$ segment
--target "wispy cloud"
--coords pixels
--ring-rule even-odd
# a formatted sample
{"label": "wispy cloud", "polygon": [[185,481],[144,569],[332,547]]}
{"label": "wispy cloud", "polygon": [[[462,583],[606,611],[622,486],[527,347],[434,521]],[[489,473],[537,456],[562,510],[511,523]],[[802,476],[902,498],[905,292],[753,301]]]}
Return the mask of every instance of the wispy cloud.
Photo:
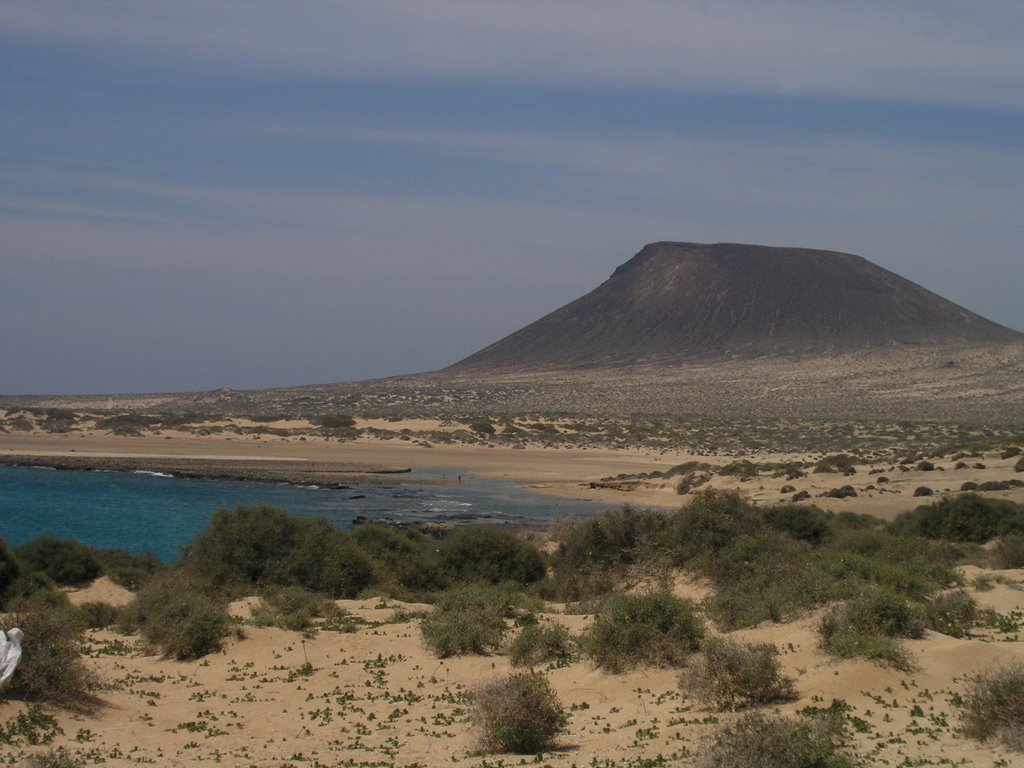
{"label": "wispy cloud", "polygon": [[483,3],[466,0],[340,0],[223,0],[215,3],[187,0],[157,5],[130,0],[84,3],[73,0],[6,0],[0,31],[12,37],[127,48],[158,58],[245,70],[314,74],[343,78],[443,79],[480,82],[555,83],[604,87],[661,88],[823,96],[1024,109],[1024,50],[1018,40],[1024,24],[1024,6],[1011,0],[966,3],[944,0],[842,2],[838,0],[739,0],[731,2],[648,0],[628,4],[611,0],[524,0],[512,3]]}

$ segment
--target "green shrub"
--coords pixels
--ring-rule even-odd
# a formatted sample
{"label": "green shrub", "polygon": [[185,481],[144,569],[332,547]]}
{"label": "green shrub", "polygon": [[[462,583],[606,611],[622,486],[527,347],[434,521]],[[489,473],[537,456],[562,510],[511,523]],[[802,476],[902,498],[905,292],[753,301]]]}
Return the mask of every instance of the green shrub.
{"label": "green shrub", "polygon": [[101,566],[104,573],[114,582],[135,593],[148,581],[151,576],[160,571],[165,570],[169,567],[153,555],[148,553],[140,555],[114,548],[102,548],[93,550],[94,555]]}
{"label": "green shrub", "polygon": [[962,588],[938,595],[926,605],[927,626],[931,629],[955,637],[964,637],[977,620],[978,616],[978,605],[974,597]]}
{"label": "green shrub", "polygon": [[493,435],[496,431],[494,427],[489,420],[484,419],[475,421],[469,424],[470,430],[478,434],[485,435]]}
{"label": "green shrub", "polygon": [[805,541],[816,546],[827,540],[830,535],[830,521],[834,515],[813,505],[781,504],[765,508],[763,513],[766,524],[775,531],[787,534],[795,539]]}
{"label": "green shrub", "polygon": [[369,555],[376,571],[374,581],[403,597],[415,597],[446,588],[449,584],[448,576],[442,570],[437,552],[436,542],[413,529],[400,529],[380,524],[368,524],[356,528],[352,534],[354,542]]}
{"label": "green shrub", "polygon": [[834,472],[848,474],[854,474],[856,471],[856,459],[850,455],[844,454],[835,454],[824,457],[815,464],[813,471],[815,473],[830,473]]}
{"label": "green shrub", "polygon": [[373,583],[375,573],[372,561],[354,541],[350,534],[336,529],[323,519],[295,519],[294,548],[290,554],[291,561],[279,574],[269,575],[264,584],[297,585],[316,592],[322,592],[335,599],[356,597],[363,589]]}
{"label": "green shrub", "polygon": [[855,489],[852,485],[845,485],[838,488],[834,488],[827,491],[822,495],[828,498],[833,498],[840,499],[856,497],[858,495]]}
{"label": "green shrub", "polygon": [[822,619],[819,629],[825,650],[834,655],[846,658],[862,657],[901,669],[912,669],[912,661],[905,649],[897,642],[897,638],[918,638],[922,636],[925,626],[923,610],[888,588],[873,588],[833,609]]}
{"label": "green shrub", "polygon": [[1009,534],[1001,537],[992,552],[993,561],[996,567],[1005,569],[1024,568],[1024,535],[1018,534]]}
{"label": "green shrub", "polygon": [[96,682],[82,660],[82,633],[84,626],[79,615],[62,597],[50,593],[40,592],[25,600],[16,601],[12,608],[9,624],[20,628],[24,634],[21,660],[12,678],[12,687],[31,698],[71,708],[89,709],[97,702],[90,692]]}
{"label": "green shrub", "polygon": [[563,528],[557,549],[552,559],[555,594],[563,600],[577,600],[601,595],[613,590],[618,584],[624,571],[640,559],[652,559],[651,546],[658,533],[665,528],[667,519],[664,513],[625,507],[607,511],[583,521],[578,521]]}
{"label": "green shrub", "polygon": [[729,476],[744,477],[748,478],[757,476],[759,472],[759,466],[748,460],[737,460],[717,468],[716,473],[723,476]]}
{"label": "green shrub", "polygon": [[845,751],[842,745],[842,734],[833,721],[819,717],[808,721],[799,721],[775,716],[767,717],[757,713],[750,713],[719,733],[710,749],[697,764],[702,768],[853,768],[860,764],[857,759]]}
{"label": "green shrub", "polygon": [[535,622],[526,624],[510,645],[508,651],[511,662],[516,666],[536,666],[541,664],[554,663],[558,664],[570,662],[574,655],[573,641],[567,629],[560,624]]}
{"label": "green shrub", "polygon": [[173,572],[153,578],[137,595],[135,601],[122,612],[121,625],[123,631],[138,627],[145,642],[160,649],[166,657],[181,660],[196,659],[220,649],[223,638],[229,633],[229,618],[223,604],[201,592],[196,584],[189,582],[181,573]]}
{"label": "green shrub", "polygon": [[737,492],[706,489],[693,495],[690,503],[672,515],[661,538],[661,542],[676,565],[686,564],[695,557],[712,554],[729,546],[740,537],[751,535],[765,529],[763,514]]}
{"label": "green shrub", "polygon": [[234,510],[221,509],[214,512],[207,530],[196,535],[186,553],[186,561],[200,582],[215,588],[226,587],[237,590],[272,585],[296,585],[327,594],[334,598],[353,597],[374,581],[374,569],[371,560],[347,533],[336,529],[323,519],[293,517],[279,509],[263,505],[252,507],[237,506]]}
{"label": "green shrub", "polygon": [[20,560],[33,569],[44,573],[58,585],[79,586],[90,582],[100,575],[101,568],[93,553],[92,549],[74,540],[62,539],[52,536],[44,536],[21,545],[15,549],[15,554]]}
{"label": "green shrub", "polygon": [[1004,499],[987,498],[976,493],[963,493],[955,496],[951,496],[902,514],[890,526],[894,532],[954,541],[984,543],[998,536],[1010,533],[1024,533],[1024,506]]}
{"label": "green shrub", "polygon": [[21,569],[14,555],[8,547],[5,540],[0,536],[0,609],[3,609],[9,596],[11,589],[21,574]]}
{"label": "green shrub", "polygon": [[728,546],[700,559],[700,570],[711,578],[717,589],[708,602],[709,613],[725,628],[752,626],[767,620],[779,621],[829,600],[828,582],[814,579],[805,565],[810,552],[809,545],[771,531],[739,538]]}
{"label": "green shrub", "polygon": [[635,666],[679,666],[697,647],[704,634],[704,628],[695,604],[665,591],[642,595],[614,595],[606,601],[581,639],[581,646],[599,667],[618,674]]}
{"label": "green shrub", "polygon": [[441,658],[457,655],[492,653],[500,647],[507,628],[506,619],[515,615],[516,605],[521,603],[521,597],[506,587],[473,585],[451,589],[441,594],[431,613],[421,621],[421,633],[424,644],[431,652]]}
{"label": "green shrub", "polygon": [[985,741],[996,737],[1013,751],[1024,752],[1024,664],[1017,662],[1011,665],[979,674],[971,683],[964,698],[964,706],[962,715],[963,731],[968,737]]}
{"label": "green shrub", "polygon": [[292,566],[292,554],[295,547],[297,532],[296,520],[282,510],[264,505],[249,507],[239,505],[233,511],[222,507],[214,513],[206,530],[196,534],[186,553],[186,558],[196,576],[202,581],[216,587],[288,583],[287,575]]}
{"label": "green shrub", "polygon": [[782,674],[778,659],[778,650],[773,644],[741,644],[726,637],[710,636],[702,643],[700,654],[692,658],[680,675],[679,682],[684,695],[691,694],[706,704],[720,710],[735,710],[739,708],[795,699],[796,695],[792,679]]}
{"label": "green shrub", "polygon": [[344,414],[322,414],[316,418],[315,422],[326,430],[350,430],[354,428],[356,423],[355,418],[350,415]]}
{"label": "green shrub", "polygon": [[440,559],[442,567],[454,580],[464,582],[484,582],[492,584],[511,582],[527,585],[538,581],[546,576],[546,565],[542,554],[535,546],[508,531],[492,526],[483,525],[460,528],[440,545]]}
{"label": "green shrub", "polygon": [[479,746],[482,751],[491,753],[508,752],[519,754],[536,754],[552,746],[556,737],[564,730],[566,723],[564,710],[547,678],[539,672],[517,672],[480,688],[473,694],[471,719],[480,731]]}

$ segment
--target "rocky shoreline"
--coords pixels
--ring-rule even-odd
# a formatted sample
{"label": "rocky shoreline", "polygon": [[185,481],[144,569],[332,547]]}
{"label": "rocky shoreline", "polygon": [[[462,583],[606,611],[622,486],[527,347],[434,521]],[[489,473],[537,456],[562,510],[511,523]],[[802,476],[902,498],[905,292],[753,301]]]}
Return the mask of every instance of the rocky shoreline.
{"label": "rocky shoreline", "polygon": [[0,465],[9,466],[50,468],[60,470],[139,472],[161,473],[183,478],[246,481],[308,485],[342,489],[358,487],[413,483],[420,485],[446,484],[444,480],[411,476],[411,468],[403,467],[276,459],[225,459],[67,455],[26,455],[3,455]]}

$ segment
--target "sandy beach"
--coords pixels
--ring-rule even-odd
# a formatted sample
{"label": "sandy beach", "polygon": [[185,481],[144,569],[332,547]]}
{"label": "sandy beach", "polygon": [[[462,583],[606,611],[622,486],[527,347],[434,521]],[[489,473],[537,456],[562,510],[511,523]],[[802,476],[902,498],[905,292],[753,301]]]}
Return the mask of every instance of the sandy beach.
{"label": "sandy beach", "polygon": [[[301,437],[197,435],[164,430],[159,434],[125,437],[88,430],[68,434],[0,432],[0,463],[35,463],[70,467],[165,471],[188,476],[347,485],[440,481],[419,476],[417,470],[443,470],[449,481],[461,475],[463,482],[472,482],[474,476],[508,480],[530,490],[572,498],[640,507],[675,508],[686,502],[677,492],[677,479],[650,479],[624,483],[606,482],[618,476],[665,471],[684,462],[698,461],[720,467],[736,460],[736,455],[650,448],[508,446],[487,444],[428,444],[421,440],[384,439],[368,436],[343,441],[310,434]],[[963,483],[1005,480],[1023,476],[1013,470],[1016,459],[1003,459],[994,451],[954,471],[955,461],[935,459],[936,470],[900,469],[890,460],[864,466],[853,476],[811,472],[795,481],[763,474],[753,477],[715,475],[702,487],[735,488],[757,503],[780,503],[799,491],[807,491],[810,501],[827,510],[867,513],[887,520],[928,500],[913,497],[915,490],[926,485],[938,495],[957,492]],[[821,454],[751,450],[744,458],[754,462],[815,461]],[[438,422],[414,420],[387,423],[393,431],[434,428]],[[1024,503],[1024,487],[993,492],[994,496]],[[822,494],[849,484],[858,495],[832,499]],[[884,487],[876,482],[879,474],[889,479]]]}

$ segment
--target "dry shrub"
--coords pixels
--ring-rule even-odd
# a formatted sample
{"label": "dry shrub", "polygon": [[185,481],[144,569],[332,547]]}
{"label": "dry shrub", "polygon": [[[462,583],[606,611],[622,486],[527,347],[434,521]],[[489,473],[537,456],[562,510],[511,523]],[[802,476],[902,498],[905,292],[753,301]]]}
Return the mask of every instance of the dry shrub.
{"label": "dry shrub", "polygon": [[29,698],[75,709],[89,709],[97,702],[90,692],[96,682],[82,660],[82,633],[84,626],[79,614],[67,603],[47,593],[38,593],[28,599],[16,604],[9,623],[23,630],[22,657],[12,679],[12,685]]}
{"label": "dry shrub", "polygon": [[984,741],[995,737],[1014,751],[1024,752],[1024,663],[1017,662],[1012,665],[984,672],[976,676],[969,687],[964,703],[963,722],[963,731],[968,737]]}
{"label": "dry shrub", "polygon": [[844,751],[841,744],[842,732],[831,718],[815,718],[805,721],[793,720],[781,717],[766,717],[758,713],[751,713],[719,733],[713,745],[697,764],[701,768],[853,768],[859,764],[856,758]]}
{"label": "dry shrub", "polygon": [[301,587],[293,586],[269,588],[260,597],[260,604],[253,614],[253,622],[258,626],[274,626],[293,631],[306,631],[312,627],[315,618],[335,618],[340,612],[335,603],[322,594],[312,592]]}
{"label": "dry shrub", "polygon": [[957,589],[939,595],[927,604],[926,611],[927,624],[930,629],[955,637],[965,637],[978,618],[978,605],[974,597],[964,589]]}
{"label": "dry shrub", "polygon": [[691,659],[678,680],[684,694],[691,694],[706,704],[720,710],[728,710],[796,699],[792,679],[782,674],[778,659],[778,649],[772,644],[742,644],[726,637],[712,636],[704,641],[701,654]]}
{"label": "dry shrub", "polygon": [[1024,568],[1024,535],[1018,534],[1008,534],[1000,539],[993,550],[992,554],[994,564],[999,568],[1007,569],[1018,568]]}
{"label": "dry shrub", "polygon": [[508,752],[519,754],[535,754],[552,746],[555,738],[565,727],[566,721],[564,710],[551,684],[543,674],[532,671],[515,673],[484,686],[474,693],[473,700],[472,720],[480,730],[479,746],[482,751],[491,753]]}

